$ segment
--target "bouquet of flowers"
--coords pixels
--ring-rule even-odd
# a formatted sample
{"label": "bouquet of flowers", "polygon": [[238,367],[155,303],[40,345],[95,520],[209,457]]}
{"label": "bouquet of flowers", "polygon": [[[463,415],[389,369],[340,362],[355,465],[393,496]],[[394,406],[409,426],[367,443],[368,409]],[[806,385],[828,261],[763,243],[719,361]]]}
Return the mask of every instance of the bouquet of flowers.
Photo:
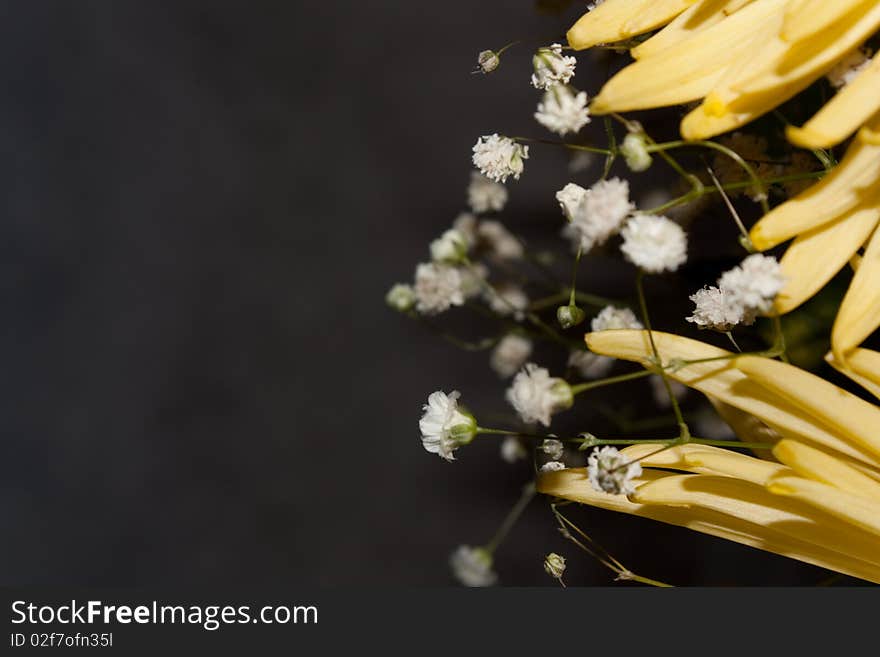
{"label": "bouquet of flowers", "polygon": [[[567,41],[531,48],[531,82],[539,97],[533,117],[553,138],[484,135],[473,145],[469,209],[430,245],[430,261],[417,265],[414,283],[393,285],[387,304],[469,351],[488,351],[491,369],[510,382],[505,395],[515,416],[502,425],[485,422],[463,405],[458,391],[430,393],[419,425],[424,449],[449,461],[474,439],[498,439],[503,459],[532,458],[535,475],[491,541],[479,547],[462,545],[451,556],[452,571],[465,586],[486,586],[497,582],[491,557],[529,500],[542,493],[564,537],[615,572],[616,578],[663,585],[626,568],[566,515],[569,504],[583,504],[668,522],[880,584],[880,355],[875,334],[880,323],[880,59],[871,57],[880,22],[878,0],[607,0],[593,3],[567,34]],[[497,219],[509,200],[508,182],[521,179],[546,147],[571,153],[568,178],[546,194],[563,230],[557,253],[538,252]],[[646,290],[660,279],[678,278],[692,256],[691,232],[704,221],[725,222],[740,236],[726,245],[740,253],[731,267],[700,260],[705,276],[690,293],[691,313],[658,322],[657,307]],[[588,400],[599,388],[634,386],[647,378],[667,416],[630,418],[609,406],[600,422]],[[581,283],[598,253],[629,264],[631,297],[617,300]],[[666,167],[678,180],[665,195],[637,205],[631,197],[633,177],[653,167]],[[492,336],[473,341],[453,335],[437,323],[456,306],[493,325]],[[602,56],[618,69],[593,97],[571,85],[577,67],[596,63]],[[667,140],[628,113],[667,107],[680,113],[679,135]],[[523,42],[479,53],[476,73],[492,74]],[[590,407],[573,432],[553,431],[554,419],[582,402]],[[552,552],[543,559],[547,573],[564,585],[565,558]],[[554,350],[566,369],[553,374],[533,356],[538,349]],[[706,398],[698,413],[690,413],[682,400],[688,388]],[[598,177],[583,185],[571,180],[594,165]],[[572,269],[562,277],[557,269],[566,260]]]}

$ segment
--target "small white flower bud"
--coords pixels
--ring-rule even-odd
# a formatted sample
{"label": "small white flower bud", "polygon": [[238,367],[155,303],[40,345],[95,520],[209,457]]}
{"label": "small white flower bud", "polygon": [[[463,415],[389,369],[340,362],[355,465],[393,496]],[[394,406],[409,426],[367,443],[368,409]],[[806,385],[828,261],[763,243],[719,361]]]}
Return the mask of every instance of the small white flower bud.
{"label": "small white flower bud", "polygon": [[399,283],[392,286],[386,295],[385,299],[387,304],[392,308],[400,312],[406,312],[413,308],[416,302],[415,290],[409,285]]}
{"label": "small white flower bud", "polygon": [[544,560],[544,568],[548,575],[556,579],[560,579],[562,578],[566,568],[565,558],[557,553],[549,553]]}
{"label": "small white flower bud", "polygon": [[473,72],[480,72],[487,74],[496,70],[500,64],[500,58],[498,54],[491,50],[483,50],[478,55],[478,69]]}
{"label": "small white flower bud", "polygon": [[647,142],[643,134],[637,133],[629,133],[624,139],[620,147],[620,152],[624,157],[627,165],[633,172],[641,172],[646,170],[652,165],[652,158],[650,154],[647,150]]}
{"label": "small white flower bud", "polygon": [[557,310],[557,320],[563,329],[567,329],[576,326],[585,320],[585,314],[583,310],[576,306],[572,305],[568,305],[564,306],[560,306]]}
{"label": "small white flower bud", "polygon": [[468,241],[464,234],[458,230],[454,229],[449,229],[439,238],[433,241],[430,246],[430,250],[432,258],[435,262],[454,264],[461,262],[467,254]]}
{"label": "small white flower bud", "polygon": [[562,458],[564,451],[564,444],[558,439],[549,438],[542,441],[541,450],[553,460],[559,460]]}

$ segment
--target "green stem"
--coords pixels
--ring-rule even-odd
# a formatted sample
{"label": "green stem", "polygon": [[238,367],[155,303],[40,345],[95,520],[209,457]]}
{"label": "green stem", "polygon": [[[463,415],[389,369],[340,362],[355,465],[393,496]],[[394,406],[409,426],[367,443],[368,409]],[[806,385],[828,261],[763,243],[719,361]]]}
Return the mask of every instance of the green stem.
{"label": "green stem", "polygon": [[635,372],[583,383],[570,386],[573,396],[586,391],[605,386],[646,377],[651,375],[655,372],[648,370],[640,370]]}
{"label": "green stem", "polygon": [[561,146],[570,150],[582,151],[600,154],[610,155],[612,151],[602,148],[557,141],[539,138],[534,138],[517,136],[510,138],[517,142],[536,143],[543,144]]}
{"label": "green stem", "polygon": [[489,553],[493,553],[505,538],[536,493],[536,488],[534,482],[531,482],[524,487],[523,492],[519,499],[507,515],[491,540],[486,544],[485,548]]}
{"label": "green stem", "polygon": [[676,140],[647,146],[647,151],[661,153],[671,149],[696,146],[715,150],[734,160],[747,174],[751,182],[750,186],[754,186],[764,213],[769,213],[769,206],[766,195],[766,189],[763,183],[754,170],[740,155],[731,149],[719,143],[710,141],[692,141]]}
{"label": "green stem", "polygon": [[648,334],[654,360],[655,364],[658,366],[660,375],[664,384],[680,429],[680,438],[685,442],[690,438],[690,434],[688,426],[684,419],[677,401],[672,389],[654,340],[653,333],[648,312],[643,283],[644,275],[644,271],[640,269],[637,275],[636,284],[642,318]]}

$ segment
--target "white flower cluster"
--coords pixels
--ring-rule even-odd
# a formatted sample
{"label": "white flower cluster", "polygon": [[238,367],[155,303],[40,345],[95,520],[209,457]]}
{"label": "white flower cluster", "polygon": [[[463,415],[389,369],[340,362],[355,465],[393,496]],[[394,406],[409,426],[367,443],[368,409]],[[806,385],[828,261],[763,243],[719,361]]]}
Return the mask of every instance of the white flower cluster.
{"label": "white flower cluster", "polygon": [[601,245],[610,237],[618,232],[624,221],[635,207],[629,198],[629,186],[627,181],[616,178],[596,182],[589,190],[572,183],[568,184],[555,195],[563,212],[579,239],[580,246],[586,253],[597,245]]}
{"label": "white flower cluster", "polygon": [[589,482],[594,490],[616,495],[628,495],[634,492],[635,488],[633,480],[642,474],[641,465],[637,462],[630,462],[614,446],[605,446],[594,450],[588,458],[587,473]]}
{"label": "white flower cluster", "polygon": [[524,146],[505,136],[501,136],[494,134],[480,137],[472,149],[473,153],[473,165],[484,175],[495,182],[504,183],[511,176],[518,180],[524,169],[523,160],[528,159],[529,146]]}
{"label": "white flower cluster", "polygon": [[528,453],[520,440],[514,436],[507,436],[502,442],[500,448],[501,458],[508,463],[514,463],[520,460],[525,459]]}
{"label": "white flower cluster", "polygon": [[491,310],[502,316],[513,316],[517,321],[521,321],[525,316],[525,312],[529,304],[529,298],[522,288],[512,283],[503,283],[494,288],[489,288],[485,294],[485,298]]}
{"label": "white flower cluster", "polygon": [[588,106],[588,98],[586,92],[577,92],[564,85],[555,85],[547,90],[537,108],[535,119],[543,126],[552,132],[562,136],[572,133],[576,133],[591,121]]}
{"label": "white flower cluster", "polygon": [[773,301],[784,286],[785,280],[778,262],[774,257],[760,254],[753,254],[744,259],[740,265],[724,273],[718,280],[718,287],[710,287],[700,290],[689,298],[695,303],[695,309],[692,315],[685,319],[701,328],[729,331],[738,324],[752,324],[758,314],[767,314],[772,308]]}
{"label": "white flower cluster", "polygon": [[539,48],[533,59],[534,73],[530,81],[535,88],[545,90],[560,84],[567,84],[575,72],[576,61],[574,57],[562,55],[562,45],[555,43],[550,46]]}
{"label": "white flower cluster", "polygon": [[474,213],[480,214],[492,211],[499,212],[505,207],[508,199],[508,193],[505,186],[488,178],[477,171],[472,171],[470,184],[467,189],[467,197],[469,206]]}
{"label": "white flower cluster", "polygon": [[532,341],[527,338],[514,334],[509,334],[500,340],[493,350],[490,359],[490,364],[493,370],[502,378],[508,378],[514,375],[525,363],[531,355],[533,347]]}
{"label": "white flower cluster", "polygon": [[461,545],[451,554],[449,562],[451,570],[458,581],[466,587],[491,587],[497,582],[497,575],[492,568],[493,561],[491,553],[484,548]]}
{"label": "white flower cluster", "polygon": [[417,266],[415,277],[414,293],[416,300],[416,310],[420,313],[426,315],[435,315],[446,311],[452,306],[459,306],[464,304],[465,298],[463,291],[463,279],[459,269],[449,265],[433,263],[422,263]]}
{"label": "white flower cluster", "polygon": [[663,216],[644,214],[637,214],[628,220],[621,233],[624,239],[621,250],[627,259],[645,272],[654,274],[669,271],[675,271],[687,260],[687,238],[685,232],[678,224]]}
{"label": "white flower cluster", "polygon": [[543,473],[546,472],[552,472],[559,471],[567,469],[566,468],[565,464],[559,461],[549,461],[541,466],[539,470]]}
{"label": "white flower cluster", "polygon": [[518,413],[525,423],[539,422],[545,426],[549,426],[552,414],[571,407],[573,403],[573,395],[570,387],[563,379],[550,377],[548,370],[529,362],[514,378],[511,386],[507,391],[507,399]]}
{"label": "white flower cluster", "polygon": [[435,391],[428,398],[428,403],[423,406],[424,413],[419,422],[419,427],[424,448],[431,453],[437,454],[449,461],[454,460],[453,451],[459,447],[472,441],[476,434],[477,425],[474,417],[458,406],[458,399],[460,395],[457,391],[447,394],[441,391]]}
{"label": "white flower cluster", "polygon": [[591,328],[593,332],[618,329],[644,329],[643,325],[636,317],[632,310],[628,308],[620,308],[609,305],[601,310],[591,322]]}

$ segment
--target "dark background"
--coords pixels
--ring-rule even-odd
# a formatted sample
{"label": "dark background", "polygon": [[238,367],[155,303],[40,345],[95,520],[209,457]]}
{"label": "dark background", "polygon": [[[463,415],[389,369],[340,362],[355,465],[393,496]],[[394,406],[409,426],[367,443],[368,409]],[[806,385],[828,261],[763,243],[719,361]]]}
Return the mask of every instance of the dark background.
{"label": "dark background", "polygon": [[[385,308],[382,299],[391,282],[410,279],[416,262],[427,258],[427,245],[464,207],[471,144],[491,131],[536,134],[527,50],[514,51],[492,77],[470,76],[477,52],[524,36],[559,40],[579,7],[557,16],[538,15],[530,2],[369,2],[307,3],[204,1],[48,2],[0,3],[0,113],[3,162],[2,287],[0,501],[0,583],[9,584],[143,585],[147,584],[450,585],[446,557],[455,544],[485,542],[529,476],[529,467],[501,463],[496,442],[474,445],[452,465],[422,451],[416,427],[421,405],[431,390],[459,388],[471,404],[503,409],[502,387],[486,366],[486,354],[464,355]],[[632,571],[681,584],[817,583],[824,571],[651,522],[587,508],[572,515]],[[611,575],[559,539],[545,505],[536,501],[496,557],[503,583],[547,584],[540,556],[553,549],[570,557],[572,584],[609,583]],[[565,173],[562,155],[536,147],[522,180],[512,186],[510,224],[528,235],[560,220],[551,194]],[[582,59],[578,85],[594,92],[605,70]]]}

